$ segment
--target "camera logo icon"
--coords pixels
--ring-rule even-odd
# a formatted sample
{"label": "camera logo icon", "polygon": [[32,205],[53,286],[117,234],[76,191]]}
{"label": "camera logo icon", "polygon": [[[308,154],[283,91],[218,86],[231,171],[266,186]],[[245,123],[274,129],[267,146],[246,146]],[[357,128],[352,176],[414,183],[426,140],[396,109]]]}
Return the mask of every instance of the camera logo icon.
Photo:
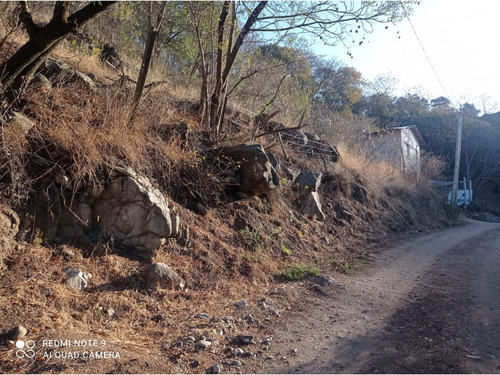
{"label": "camera logo icon", "polygon": [[15,354],[17,358],[26,358],[31,359],[35,357],[35,351],[34,349],[36,345],[34,341],[32,340],[27,340],[26,342],[21,340],[18,340],[15,345],[16,345],[17,349]]}

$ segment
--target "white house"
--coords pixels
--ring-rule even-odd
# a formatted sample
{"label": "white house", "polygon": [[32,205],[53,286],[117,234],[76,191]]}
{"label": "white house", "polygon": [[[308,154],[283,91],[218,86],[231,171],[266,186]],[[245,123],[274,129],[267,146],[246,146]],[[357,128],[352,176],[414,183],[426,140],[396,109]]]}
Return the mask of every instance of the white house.
{"label": "white house", "polygon": [[420,153],[421,147],[425,144],[418,130],[415,125],[408,126],[389,128],[378,131],[368,133],[368,143],[369,151],[375,159],[381,160],[385,160],[392,164],[395,168],[399,169],[408,174],[420,172]]}

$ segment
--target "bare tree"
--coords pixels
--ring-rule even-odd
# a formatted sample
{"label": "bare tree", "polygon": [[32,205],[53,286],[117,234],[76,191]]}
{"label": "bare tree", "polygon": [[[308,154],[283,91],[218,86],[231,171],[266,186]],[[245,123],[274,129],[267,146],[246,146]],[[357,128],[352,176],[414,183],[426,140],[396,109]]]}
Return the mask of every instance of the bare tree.
{"label": "bare tree", "polygon": [[163,22],[167,3],[165,0],[160,5],[154,24],[153,21],[153,9],[154,3],[149,1],[148,24],[148,31],[146,43],[140,70],[134,94],[130,119],[132,119],[135,113],[141,99],[145,84],[156,40]]}
{"label": "bare tree", "polygon": [[[213,130],[216,140],[220,138],[227,99],[228,82],[235,59],[248,35],[252,33],[271,35],[275,38],[291,37],[297,33],[308,33],[315,36],[326,44],[333,45],[344,41],[347,36],[362,38],[364,34],[371,32],[375,23],[399,22],[404,15],[409,13],[413,4],[389,1],[383,2],[318,1],[314,2],[236,2],[224,1],[220,6],[217,25],[214,32],[216,41],[212,54],[208,55],[202,40],[202,17],[199,6],[191,6],[190,10],[195,33],[198,40],[199,54],[202,61],[201,67],[202,83],[200,98],[200,119]],[[209,84],[206,56],[213,56],[214,62],[213,83]],[[246,14],[246,20],[239,28],[237,22],[242,19],[242,14]]]}

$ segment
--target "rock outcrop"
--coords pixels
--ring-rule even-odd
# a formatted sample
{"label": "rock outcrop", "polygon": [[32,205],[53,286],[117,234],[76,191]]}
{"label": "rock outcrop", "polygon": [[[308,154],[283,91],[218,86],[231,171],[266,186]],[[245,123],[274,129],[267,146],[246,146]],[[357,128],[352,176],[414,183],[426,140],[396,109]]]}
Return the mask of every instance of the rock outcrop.
{"label": "rock outcrop", "polygon": [[311,218],[322,221],[325,220],[326,217],[322,210],[322,205],[321,205],[318,192],[310,192],[310,193],[300,198],[300,209],[303,214]]}
{"label": "rock outcrop", "polygon": [[155,254],[156,250],[166,242],[169,237],[180,237],[188,235],[180,227],[180,216],[172,209],[172,205],[159,190],[152,185],[148,178],[140,175],[129,168],[121,172],[114,172],[108,176],[98,177],[99,181],[93,184],[76,181],[65,175],[54,175],[54,184],[47,190],[41,190],[35,200],[35,231],[39,233],[44,241],[59,243],[77,239],[83,240],[112,239],[115,245],[120,246],[140,257],[149,258]]}
{"label": "rock outcrop", "polygon": [[247,194],[258,196],[264,195],[275,189],[279,186],[279,177],[263,147],[259,144],[255,144],[249,145],[245,144],[241,144],[236,146],[225,147],[220,151],[226,156],[240,164],[238,172],[240,180],[238,190]]}
{"label": "rock outcrop", "polygon": [[97,87],[93,80],[87,75],[74,69],[69,65],[52,58],[47,58],[37,72],[42,74],[54,83],[60,85],[64,85],[74,83],[82,85],[85,88],[93,92],[97,90]]}
{"label": "rock outcrop", "polygon": [[14,249],[14,239],[17,234],[19,230],[20,221],[18,215],[8,207],[0,205],[0,277],[3,273],[5,266],[3,260],[9,256]]}
{"label": "rock outcrop", "polygon": [[154,188],[149,180],[145,177],[138,175],[128,168],[127,172],[114,178],[111,183],[94,202],[92,212],[95,226],[99,228],[100,232],[108,234],[125,245],[133,247],[150,255],[154,255],[154,253],[161,245],[165,244],[168,237],[178,236],[180,219],[177,213],[172,212],[166,199],[158,189]]}
{"label": "rock outcrop", "polygon": [[322,206],[319,198],[318,189],[321,183],[322,173],[317,173],[310,171],[304,171],[299,174],[294,183],[294,188],[299,195],[300,211],[305,215],[311,218],[314,218],[318,220],[325,220],[325,215],[322,210]]}

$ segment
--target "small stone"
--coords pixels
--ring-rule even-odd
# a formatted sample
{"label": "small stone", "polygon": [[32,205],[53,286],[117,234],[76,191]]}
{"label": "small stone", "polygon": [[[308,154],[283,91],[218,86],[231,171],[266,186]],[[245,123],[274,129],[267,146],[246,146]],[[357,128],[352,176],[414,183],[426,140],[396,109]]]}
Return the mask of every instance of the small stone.
{"label": "small stone", "polygon": [[243,352],[241,355],[242,358],[246,358],[253,357],[253,353],[251,352]]}
{"label": "small stone", "polygon": [[276,359],[272,356],[266,356],[265,359],[268,360],[273,360]]}
{"label": "small stone", "polygon": [[190,367],[192,368],[196,368],[199,367],[200,364],[199,361],[195,360],[194,361],[190,363]]}
{"label": "small stone", "polygon": [[238,357],[238,356],[242,356],[244,353],[244,351],[240,348],[236,348],[233,353],[233,356]]}
{"label": "small stone", "polygon": [[115,311],[112,309],[108,309],[105,311],[109,318],[111,318],[115,315]]}
{"label": "small stone", "polygon": [[247,301],[246,300],[242,300],[243,301],[236,302],[235,305],[237,308],[245,308],[247,304]]}
{"label": "small stone", "polygon": [[196,343],[196,347],[200,349],[206,349],[212,345],[212,342],[211,342],[207,340],[200,340]]}
{"label": "small stone", "polygon": [[271,336],[267,336],[260,342],[263,343],[265,345],[270,345],[273,338]]}
{"label": "small stone", "polygon": [[197,339],[193,336],[189,336],[184,339],[187,341],[195,342],[196,340]]}
{"label": "small stone", "polygon": [[250,335],[239,335],[238,337],[238,341],[243,344],[247,345],[253,343],[254,339],[254,336]]}
{"label": "small stone", "polygon": [[199,313],[194,316],[194,317],[200,319],[204,319],[208,320],[212,318],[209,314],[203,313]]}
{"label": "small stone", "polygon": [[280,316],[280,315],[276,310],[272,309],[270,309],[269,312],[270,315],[276,316]]}
{"label": "small stone", "polygon": [[255,322],[255,320],[251,314],[249,314],[245,316],[244,320],[248,323],[250,324]]}
{"label": "small stone", "polygon": [[220,365],[214,364],[211,369],[212,370],[211,373],[215,374],[219,374],[222,370]]}
{"label": "small stone", "polygon": [[67,267],[62,270],[66,273],[68,278],[66,282],[73,289],[81,291],[85,290],[92,276],[90,273],[79,270],[72,267]]}
{"label": "small stone", "polygon": [[267,309],[270,307],[265,303],[267,302],[261,302],[260,304],[263,309]]}
{"label": "small stone", "polygon": [[199,214],[203,216],[207,215],[208,211],[208,207],[198,202],[195,207],[195,211]]}
{"label": "small stone", "polygon": [[14,329],[13,340],[18,340],[26,336],[28,331],[26,330],[28,329],[21,325],[19,325]]}
{"label": "small stone", "polygon": [[182,348],[184,344],[183,343],[182,341],[178,341],[171,344],[172,349],[173,348]]}
{"label": "small stone", "polygon": [[312,282],[322,287],[328,286],[332,285],[334,281],[332,277],[328,276],[315,276],[312,278]]}
{"label": "small stone", "polygon": [[233,360],[230,364],[231,366],[240,367],[242,366],[242,363],[241,362],[237,360]]}

